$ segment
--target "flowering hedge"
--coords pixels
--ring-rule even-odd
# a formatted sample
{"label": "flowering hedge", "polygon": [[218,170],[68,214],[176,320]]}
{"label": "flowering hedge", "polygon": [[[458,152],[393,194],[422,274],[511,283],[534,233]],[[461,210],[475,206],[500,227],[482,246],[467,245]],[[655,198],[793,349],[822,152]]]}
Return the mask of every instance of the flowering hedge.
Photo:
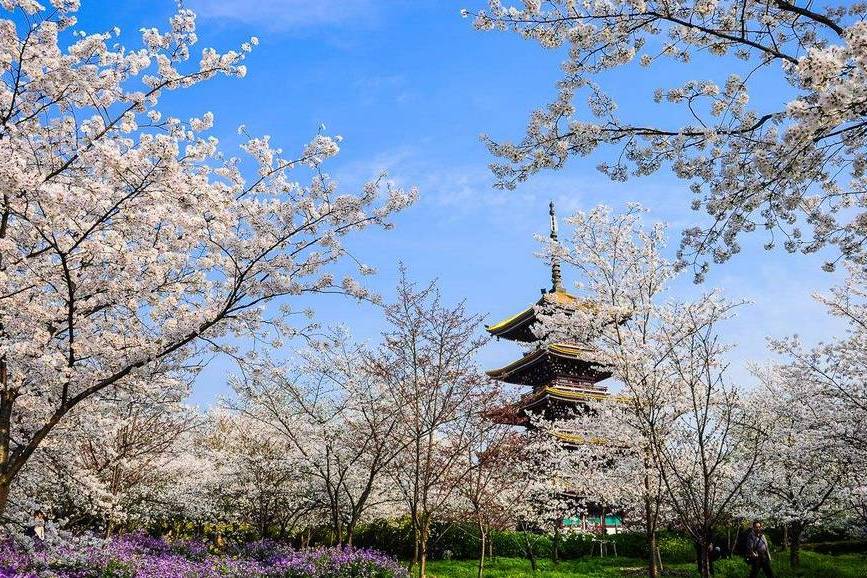
{"label": "flowering hedge", "polygon": [[133,578],[226,578],[406,578],[407,572],[392,558],[373,550],[360,549],[320,548],[296,550],[268,541],[250,544],[222,555],[210,554],[205,543],[194,541],[168,542],[136,533],[106,542],[97,541],[60,544],[38,549],[29,549],[10,541],[0,544],[0,578]]}

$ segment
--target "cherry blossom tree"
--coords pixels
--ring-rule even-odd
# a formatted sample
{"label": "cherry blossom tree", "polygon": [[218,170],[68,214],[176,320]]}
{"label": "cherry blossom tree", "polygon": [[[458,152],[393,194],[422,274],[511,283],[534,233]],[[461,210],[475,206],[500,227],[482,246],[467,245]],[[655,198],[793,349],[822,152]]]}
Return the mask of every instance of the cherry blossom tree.
{"label": "cherry blossom tree", "polygon": [[695,316],[694,311],[682,311],[687,327],[694,327],[688,336],[669,334],[671,378],[680,394],[675,410],[675,418],[665,430],[652,430],[651,450],[658,464],[666,496],[679,523],[695,542],[700,573],[705,578],[712,574],[710,557],[714,529],[725,522],[741,497],[744,487],[761,465],[759,449],[763,440],[764,423],[750,405],[743,402],[739,389],[726,379],[727,363],[723,356],[728,348],[716,332],[716,322],[711,314],[710,320]]}
{"label": "cherry blossom tree", "polygon": [[649,442],[635,428],[636,419],[624,397],[617,396],[609,399],[590,400],[570,416],[548,422],[540,421],[538,426],[547,432],[550,440],[560,454],[555,475],[559,477],[566,493],[575,498],[571,503],[573,511],[566,514],[615,512],[628,523],[640,520],[647,537],[649,552],[648,573],[662,572],[660,552],[656,544],[656,529],[672,518],[665,496],[659,469],[648,449]]}
{"label": "cherry blossom tree", "polygon": [[[709,224],[685,230],[679,256],[681,265],[692,264],[698,281],[704,277],[709,261],[723,263],[741,250],[741,236],[757,228],[766,230],[768,249],[781,242],[787,251],[810,253],[833,243],[841,256],[865,263],[867,228],[864,211],[865,110],[863,106],[867,55],[867,8],[860,4],[822,4],[784,0],[770,1],[700,0],[676,4],[651,0],[608,0],[590,3],[567,0],[525,0],[517,6],[490,0],[488,10],[464,10],[480,30],[508,30],[565,56],[555,100],[532,113],[525,136],[515,143],[484,137],[492,153],[503,160],[492,167],[501,186],[511,188],[540,170],[561,168],[571,156],[587,156],[602,148],[613,148],[613,160],[597,167],[617,182],[667,169],[688,182],[695,195],[691,207],[708,213]],[[678,85],[658,88],[636,114],[622,114],[606,83],[617,80],[617,72],[638,75],[638,65],[663,70],[669,78],[680,73],[671,63],[684,63],[689,80]],[[657,112],[651,104],[670,104],[671,110]],[[761,91],[762,98],[752,105],[750,95]],[[839,256],[824,266],[832,269]],[[578,103],[586,97],[586,110]]]}
{"label": "cherry blossom tree", "polygon": [[209,413],[208,429],[198,442],[206,471],[197,489],[198,499],[206,505],[207,519],[240,524],[251,524],[260,538],[286,539],[299,530],[322,520],[323,504],[314,479],[308,475],[304,456],[282,437],[260,422],[238,413],[216,408]]}
{"label": "cherry blossom tree", "polygon": [[472,463],[464,459],[473,436],[474,416],[487,405],[483,402],[491,396],[488,380],[476,366],[476,356],[486,340],[478,335],[482,317],[467,312],[463,303],[451,306],[443,304],[436,283],[419,288],[407,278],[406,270],[402,269],[394,300],[384,308],[387,326],[374,359],[375,366],[393,407],[397,409],[398,436],[404,449],[393,463],[392,476],[412,524],[415,540],[413,564],[417,563],[420,578],[426,577],[429,536],[432,521],[448,509],[457,497],[462,482],[472,469]]}
{"label": "cherry blossom tree", "polygon": [[301,351],[299,363],[277,364],[264,360],[262,364],[248,363],[250,369],[233,383],[237,399],[228,401],[228,406],[262,425],[299,455],[296,474],[313,479],[330,525],[334,541],[351,545],[356,525],[369,513],[398,497],[387,489],[385,481],[387,469],[397,459],[405,444],[399,434],[401,410],[391,401],[387,378],[380,373],[381,366],[371,361],[366,347],[352,342],[344,331],[336,331],[332,335],[320,338],[307,349]]}
{"label": "cherry blossom tree", "polygon": [[[76,414],[72,418],[79,439],[73,467],[79,471],[99,480],[101,488],[108,500],[103,513],[105,535],[109,536],[119,529],[144,526],[163,513],[179,510],[173,486],[188,472],[183,464],[190,439],[201,418],[169,388],[153,391],[150,395],[118,389],[104,392],[97,401],[102,410]],[[68,428],[61,428],[60,435],[71,433]]]}
{"label": "cherry blossom tree", "polygon": [[563,523],[566,518],[574,517],[585,509],[587,493],[582,493],[571,474],[575,472],[566,465],[573,456],[554,430],[539,416],[532,416],[534,426],[518,448],[512,468],[516,469],[521,482],[509,496],[509,510],[517,528],[522,532],[520,536],[525,554],[529,560],[533,571],[537,570],[538,543],[542,537],[549,536],[553,538],[553,561],[558,562],[558,549]]}
{"label": "cherry blossom tree", "polygon": [[[671,502],[673,483],[666,483],[666,467],[672,472],[667,445],[694,439],[682,436],[689,412],[701,409],[688,403],[690,399],[699,400],[695,376],[685,370],[701,359],[694,350],[683,348],[707,338],[707,330],[730,315],[736,305],[714,292],[703,294],[691,301],[677,302],[665,293],[678,273],[674,263],[665,258],[665,228],[660,224],[648,227],[641,222],[642,207],[632,204],[620,215],[603,206],[567,218],[574,231],[568,243],[548,242],[546,256],[574,267],[581,277],[576,289],[580,304],[577,308],[540,311],[539,336],[549,341],[585,344],[585,358],[610,374],[622,386],[617,398],[605,401],[614,405],[591,404],[589,413],[564,424],[553,424],[553,428],[576,437],[580,448],[572,471],[582,474],[597,470],[595,496],[625,499],[625,508],[639,501],[649,550],[648,575],[657,576],[656,533],[666,502]],[[629,457],[631,475],[623,479],[639,482],[618,484],[599,464]],[[613,424],[608,428],[590,418],[596,414]],[[710,351],[706,351],[705,368],[711,365]]]}
{"label": "cherry blossom tree", "polygon": [[816,526],[833,526],[843,520],[850,505],[849,499],[854,470],[850,455],[838,438],[829,435],[829,425],[836,419],[832,405],[826,404],[821,389],[815,381],[792,366],[779,365],[755,369],[763,385],[753,394],[750,404],[765,414],[765,428],[760,447],[761,466],[754,471],[746,486],[748,516],[770,519],[786,527],[791,567],[800,565],[800,545],[805,532]]}
{"label": "cherry blossom tree", "polygon": [[522,487],[526,485],[526,479],[516,465],[522,457],[523,438],[509,427],[491,422],[480,412],[472,429],[471,437],[466,447],[467,475],[460,481],[457,499],[461,517],[476,524],[479,534],[479,545],[478,578],[483,578],[491,529],[508,529],[514,526],[514,505]]}
{"label": "cherry blossom tree", "polygon": [[176,489],[181,478],[189,474],[184,462],[201,419],[196,411],[183,403],[189,392],[189,383],[177,380],[172,370],[172,375],[155,376],[153,381],[133,387],[122,386],[96,394],[81,404],[81,411],[72,414],[52,431],[22,471],[20,482],[10,496],[11,509],[25,515],[37,507],[54,515],[57,526],[89,529],[109,535],[127,528],[147,526],[169,512],[189,511]]}
{"label": "cherry blossom tree", "polygon": [[847,328],[844,336],[811,346],[803,343],[797,336],[770,341],[773,349],[785,358],[787,378],[810,384],[834,419],[825,421],[826,435],[832,436],[845,444],[850,454],[849,461],[853,466],[867,463],[867,422],[863,417],[867,411],[867,386],[864,376],[867,371],[867,271],[855,264],[847,264],[848,277],[845,282],[825,294],[818,294],[814,296],[825,305],[830,315],[839,318],[846,323]]}
{"label": "cherry blossom tree", "polygon": [[[867,362],[864,355],[867,350],[867,274],[858,264],[846,263],[848,275],[844,282],[827,293],[814,295],[833,315],[846,323],[845,333],[834,339],[813,345],[805,344],[798,336],[771,340],[772,347],[783,359],[764,380],[777,389],[782,398],[790,400],[790,407],[777,408],[781,427],[790,422],[803,433],[798,435],[794,445],[786,446],[784,440],[779,442],[783,447],[777,459],[791,461],[782,465],[792,472],[791,477],[767,479],[766,484],[775,483],[774,492],[789,501],[776,507],[791,521],[793,534],[823,520],[831,519],[840,506],[840,500],[845,500],[854,523],[864,511],[864,480],[859,475],[867,466],[867,425],[863,417],[867,411],[867,389],[864,378]],[[800,536],[792,535],[793,547]],[[795,548],[792,561],[797,563]],[[786,447],[799,451],[785,452]],[[784,426],[780,435],[787,435]]]}
{"label": "cherry blossom tree", "polygon": [[[185,121],[160,111],[160,99],[166,92],[186,89],[220,75],[244,76],[244,59],[257,40],[223,53],[206,47],[193,57],[197,41],[195,13],[182,8],[170,21],[168,30],[142,29],[140,48],[126,48],[117,41],[119,29],[88,34],[76,29],[76,0],[53,0],[49,10],[30,0],[4,1],[7,18],[0,20],[0,355],[0,513],[4,509],[15,478],[47,436],[72,411],[95,394],[119,386],[147,382],[155,364],[180,367],[204,351],[226,347],[224,337],[293,335],[291,297],[307,293],[340,292],[366,297],[364,289],[351,276],[338,282],[327,269],[347,253],[340,241],[345,235],[369,226],[389,227],[389,216],[412,201],[415,192],[398,189],[381,177],[368,182],[358,194],[340,194],[322,164],[339,151],[340,139],[318,134],[296,154],[285,154],[265,137],[250,137],[242,147],[250,161],[224,157],[210,132],[214,119],[210,111]],[[271,317],[268,303],[279,300],[280,314]]]}

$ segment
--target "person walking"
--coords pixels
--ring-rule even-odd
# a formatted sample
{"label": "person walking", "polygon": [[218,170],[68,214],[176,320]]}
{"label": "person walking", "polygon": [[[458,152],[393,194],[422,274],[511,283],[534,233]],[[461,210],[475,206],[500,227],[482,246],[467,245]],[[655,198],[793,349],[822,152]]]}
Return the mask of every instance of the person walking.
{"label": "person walking", "polygon": [[752,529],[747,535],[745,547],[747,561],[751,568],[749,576],[752,578],[757,578],[760,569],[767,578],[775,578],[771,566],[771,557],[767,539],[764,534],[762,522],[756,519],[752,525]]}

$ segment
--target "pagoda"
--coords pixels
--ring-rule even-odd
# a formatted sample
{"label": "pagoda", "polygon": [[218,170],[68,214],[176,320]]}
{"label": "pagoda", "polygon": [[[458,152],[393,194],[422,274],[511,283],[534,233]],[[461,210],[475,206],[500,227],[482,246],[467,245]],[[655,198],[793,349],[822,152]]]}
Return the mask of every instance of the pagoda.
{"label": "pagoda", "polygon": [[[603,399],[618,400],[617,396],[610,396],[606,385],[599,383],[611,376],[610,372],[604,370],[589,360],[591,351],[587,345],[573,342],[551,342],[541,326],[538,314],[542,312],[562,311],[566,313],[593,308],[592,302],[580,299],[563,289],[559,261],[554,254],[551,263],[551,290],[543,289],[541,298],[526,309],[498,323],[486,327],[487,331],[495,337],[526,344],[525,354],[519,359],[503,367],[485,372],[490,377],[499,381],[529,388],[515,403],[501,407],[487,414],[492,421],[534,429],[531,416],[541,416],[547,421],[568,418],[580,408],[587,408],[590,401]],[[561,526],[579,527],[585,531],[617,532],[623,525],[623,516],[598,504],[586,503],[583,509],[577,505],[583,501],[581,497],[567,492],[563,496],[573,500],[576,508],[575,515],[562,519]],[[576,448],[588,443],[607,443],[595,438],[588,439],[577,433],[556,428],[552,433],[568,448]],[[553,202],[549,204],[550,224],[550,237],[553,243],[558,243],[557,221]]]}
{"label": "pagoda", "polygon": [[[549,343],[541,329],[537,313],[560,310],[568,313],[591,306],[589,302],[581,300],[563,289],[559,260],[553,255],[551,265],[552,289],[543,289],[541,298],[534,304],[520,312],[498,323],[486,327],[487,331],[494,337],[520,342],[529,346],[521,358],[503,367],[487,371],[487,375],[496,380],[530,388],[516,403],[500,408],[488,416],[499,423],[532,427],[530,415],[541,415],[547,420],[567,418],[578,407],[584,406],[588,401],[609,397],[607,386],[598,383],[610,377],[610,373],[602,370],[587,359],[590,351],[586,346],[571,342]],[[558,240],[557,221],[553,202],[549,204],[550,224],[550,238],[555,244]],[[569,437],[565,433],[557,437]]]}

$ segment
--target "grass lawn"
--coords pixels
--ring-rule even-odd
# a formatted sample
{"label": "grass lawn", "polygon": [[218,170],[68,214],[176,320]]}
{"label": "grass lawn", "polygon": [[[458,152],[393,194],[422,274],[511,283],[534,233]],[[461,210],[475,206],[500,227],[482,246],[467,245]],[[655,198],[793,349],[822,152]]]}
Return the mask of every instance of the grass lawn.
{"label": "grass lawn", "polygon": [[[527,560],[515,558],[499,558],[486,562],[485,578],[601,578],[638,577],[645,576],[642,560],[618,557],[607,557],[562,561],[558,566],[547,560],[539,560],[539,572],[534,576]],[[790,569],[785,555],[779,555],[774,562],[775,575],[779,578],[867,578],[867,555],[859,554],[832,556],[802,552],[802,566],[797,572]],[[429,563],[429,575],[433,578],[477,578],[477,560],[454,561],[433,561]],[[742,559],[720,560],[716,565],[716,578],[747,578],[749,568]],[[693,564],[673,564],[665,567],[666,572],[662,575],[690,578],[698,575]]]}

